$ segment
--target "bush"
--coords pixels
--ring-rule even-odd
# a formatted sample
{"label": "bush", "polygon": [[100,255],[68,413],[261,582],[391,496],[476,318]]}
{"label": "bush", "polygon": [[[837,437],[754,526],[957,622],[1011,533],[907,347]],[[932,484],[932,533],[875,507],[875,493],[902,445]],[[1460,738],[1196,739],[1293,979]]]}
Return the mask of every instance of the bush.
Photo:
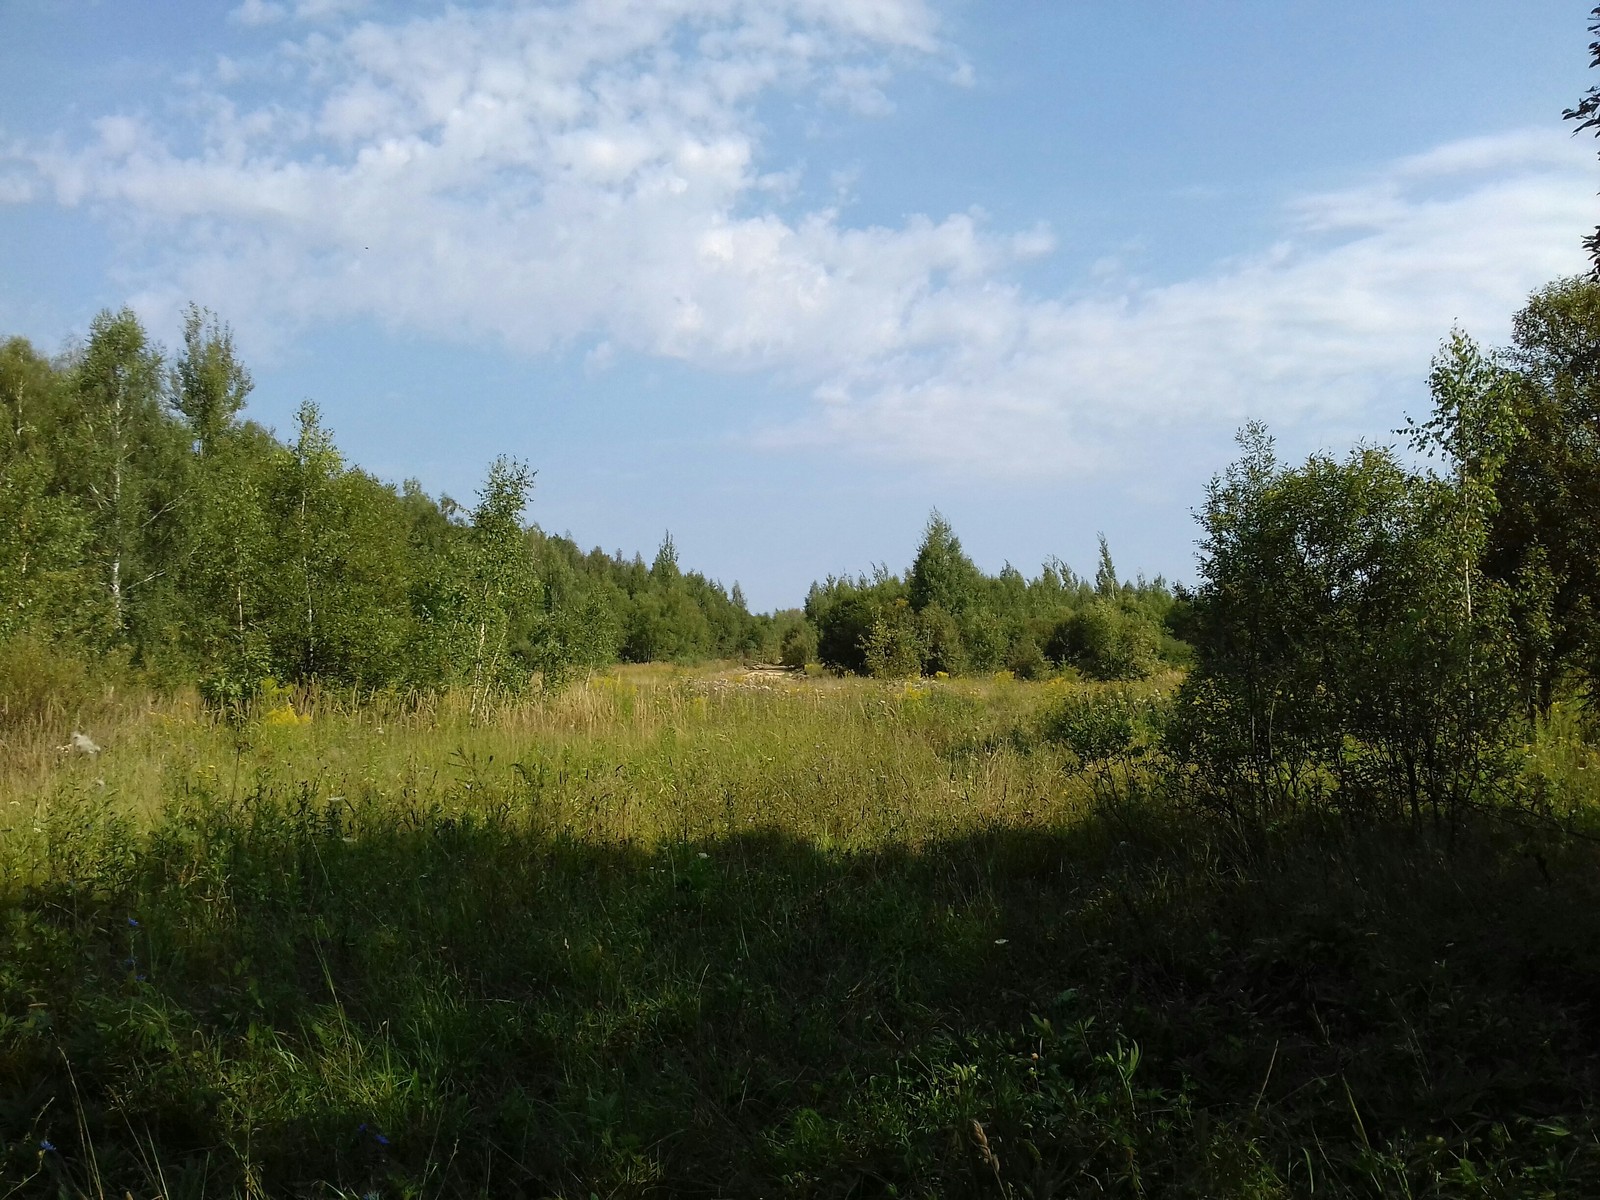
{"label": "bush", "polygon": [[1031,681],[1045,679],[1053,673],[1053,665],[1045,655],[1038,642],[1030,636],[1025,636],[1017,641],[1005,658],[1005,668],[1017,678]]}
{"label": "bush", "polygon": [[1181,689],[1171,747],[1194,767],[1201,797],[1226,811],[1268,814],[1309,805],[1336,807],[1343,815],[1421,813],[1454,819],[1467,807],[1509,792],[1519,723],[1508,590],[1484,578],[1476,560],[1482,546],[1480,503],[1470,481],[1412,473],[1388,450],[1360,447],[1342,461],[1320,454],[1294,470],[1279,465],[1264,431],[1256,426],[1240,437],[1245,456],[1212,484],[1202,519],[1206,528],[1193,616],[1197,663]]}
{"label": "bush", "polygon": [[1088,694],[1077,692],[1064,697],[1042,713],[1039,722],[1041,739],[1071,751],[1083,766],[1134,756],[1138,751],[1140,736],[1146,723],[1148,705],[1122,694]]}
{"label": "bush", "polygon": [[827,597],[819,603],[807,602],[807,615],[816,625],[818,637],[818,657],[820,662],[836,671],[861,673],[867,669],[864,647],[880,612],[877,597],[839,585],[839,595]]}
{"label": "bush", "polygon": [[802,623],[791,628],[784,634],[781,644],[780,661],[783,666],[796,670],[802,670],[817,658],[817,638],[809,624]]}
{"label": "bush", "polygon": [[1097,600],[1087,607],[1061,621],[1052,633],[1045,651],[1053,660],[1074,666],[1090,678],[1106,681],[1137,680],[1153,673],[1158,661],[1159,632],[1149,621],[1108,601]]}
{"label": "bush", "polygon": [[867,671],[875,678],[902,678],[920,675],[926,652],[919,623],[903,598],[892,603],[884,614],[875,621],[862,646]]}
{"label": "bush", "polygon": [[241,727],[249,718],[266,685],[272,684],[270,658],[260,641],[254,639],[241,646],[233,647],[200,681],[199,686],[202,698],[210,712],[231,725]]}
{"label": "bush", "polygon": [[921,668],[923,673],[930,675],[940,672],[948,674],[961,674],[966,668],[966,657],[963,646],[961,632],[954,617],[936,602],[924,608],[916,617],[923,652]]}

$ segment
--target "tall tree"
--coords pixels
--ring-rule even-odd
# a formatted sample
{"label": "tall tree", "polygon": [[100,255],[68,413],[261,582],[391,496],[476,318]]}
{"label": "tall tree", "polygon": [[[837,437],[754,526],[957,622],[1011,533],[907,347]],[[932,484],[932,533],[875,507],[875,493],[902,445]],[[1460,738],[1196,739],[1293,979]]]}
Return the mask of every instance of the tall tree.
{"label": "tall tree", "polygon": [[53,639],[81,634],[95,606],[95,582],[84,564],[84,552],[90,536],[89,517],[78,497],[55,487],[63,384],[58,372],[23,339],[13,338],[0,347],[0,541],[0,619],[0,639],[24,632]]}
{"label": "tall tree", "polygon": [[193,456],[183,508],[179,574],[189,643],[209,669],[225,668],[245,688],[270,670],[262,625],[266,566],[270,557],[268,517],[264,508],[263,487],[275,447],[266,436],[245,431],[237,421],[252,385],[251,376],[237,358],[230,329],[211,313],[192,304],[184,312],[183,349],[168,376],[168,402],[183,421]]}
{"label": "tall tree", "polygon": [[525,542],[522,518],[535,477],[526,464],[501,456],[492,463],[472,514],[470,536],[463,547],[460,582],[462,590],[461,618],[466,639],[473,715],[485,715],[498,691],[520,689],[527,676],[512,659],[511,633],[517,616],[535,606],[541,593]]}
{"label": "tall tree", "polygon": [[161,357],[130,308],[119,312],[101,311],[91,324],[90,337],[76,368],[78,441],[75,454],[94,517],[94,552],[102,571],[109,609],[109,633],[117,640],[127,637],[130,591],[154,579],[158,567],[139,575],[139,569],[148,565],[139,555],[140,545],[154,523],[169,514],[175,502],[152,505],[154,472],[149,470],[165,431],[160,420]]}
{"label": "tall tree", "polygon": [[1317,454],[1296,470],[1279,467],[1263,428],[1252,425],[1241,437],[1244,456],[1209,487],[1202,519],[1205,531],[1193,622],[1197,663],[1180,692],[1176,742],[1224,804],[1263,812],[1323,801],[1349,812],[1383,809],[1453,814],[1502,779],[1504,736],[1515,710],[1509,667],[1505,591],[1481,576],[1483,481],[1502,452],[1492,441],[1494,400],[1472,393],[1479,377],[1471,354],[1457,341],[1442,356],[1435,373],[1436,415],[1422,427],[1447,447],[1446,476],[1406,472],[1390,450],[1361,446],[1342,461]]}
{"label": "tall tree", "polygon": [[912,609],[919,612],[936,603],[948,613],[959,616],[976,602],[981,576],[976,566],[964,552],[951,524],[936,509],[930,515],[907,582],[908,596]]}
{"label": "tall tree", "polygon": [[1101,532],[1098,536],[1098,563],[1095,579],[1095,590],[1102,598],[1111,598],[1117,596],[1121,589],[1117,573],[1105,534]]}
{"label": "tall tree", "polygon": [[1563,675],[1576,669],[1593,689],[1600,688],[1600,278],[1589,275],[1555,282],[1535,292],[1513,323],[1513,343],[1507,359],[1514,370],[1515,412],[1522,430],[1495,481],[1497,507],[1491,516],[1486,570],[1515,591],[1523,684],[1530,707],[1547,711]]}
{"label": "tall tree", "polygon": [[308,399],[296,411],[296,439],[279,457],[270,488],[270,505],[282,537],[273,574],[277,593],[277,658],[297,677],[311,678],[325,670],[327,610],[336,600],[340,545],[349,535],[339,521],[335,484],[343,469],[342,458],[322,421],[320,407]]}
{"label": "tall tree", "polygon": [[254,383],[236,355],[231,329],[211,312],[191,304],[184,311],[183,352],[172,369],[169,385],[172,405],[184,417],[202,459],[213,453],[220,439],[233,428]]}

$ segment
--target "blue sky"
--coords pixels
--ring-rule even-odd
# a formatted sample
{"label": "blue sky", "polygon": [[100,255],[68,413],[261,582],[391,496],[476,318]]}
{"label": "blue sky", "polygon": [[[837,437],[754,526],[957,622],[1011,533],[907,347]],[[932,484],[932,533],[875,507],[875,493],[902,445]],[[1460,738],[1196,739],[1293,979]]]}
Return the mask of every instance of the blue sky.
{"label": "blue sky", "polygon": [[0,328],[55,351],[101,308],[129,303],[169,343],[191,298],[232,322],[257,384],[250,411],[281,430],[302,397],[318,399],[347,456],[382,475],[468,499],[495,453],[524,457],[539,471],[531,518],[586,545],[650,553],[670,528],[684,563],[744,587],[754,607],[798,604],[810,579],[909,560],[929,510],[938,506],[985,569],[1059,557],[1089,571],[1103,529],[1124,572],[1192,576],[1195,507],[1245,419],[1265,418],[1288,454],[1378,437],[1424,407],[1427,361],[1454,322],[1494,344],[1531,288],[1579,268],[1600,185],[1593,140],[1571,138],[1559,115],[1587,86],[1586,2],[1389,0],[1155,3],[1053,0],[626,0],[440,7],[341,0],[238,0],[212,5],[0,0]]}

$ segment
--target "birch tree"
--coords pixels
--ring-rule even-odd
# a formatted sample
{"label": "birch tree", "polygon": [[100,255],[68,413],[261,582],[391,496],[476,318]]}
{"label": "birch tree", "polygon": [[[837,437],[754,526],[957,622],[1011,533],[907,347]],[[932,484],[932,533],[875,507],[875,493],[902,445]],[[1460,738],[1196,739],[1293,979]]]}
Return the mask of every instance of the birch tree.
{"label": "birch tree", "polygon": [[149,466],[160,433],[161,357],[130,308],[116,313],[105,310],[96,316],[76,371],[76,456],[93,519],[93,548],[107,598],[108,632],[114,641],[127,636],[131,592],[157,577],[158,567],[140,574],[139,545],[152,524],[170,515],[171,504],[150,507]]}
{"label": "birch tree", "polygon": [[525,681],[511,660],[511,632],[517,611],[531,609],[539,599],[540,589],[525,540],[522,521],[534,475],[525,464],[501,456],[491,466],[473,512],[470,534],[463,547],[460,576],[462,591],[461,617],[466,637],[466,659],[473,715],[486,715],[497,692],[517,689]]}

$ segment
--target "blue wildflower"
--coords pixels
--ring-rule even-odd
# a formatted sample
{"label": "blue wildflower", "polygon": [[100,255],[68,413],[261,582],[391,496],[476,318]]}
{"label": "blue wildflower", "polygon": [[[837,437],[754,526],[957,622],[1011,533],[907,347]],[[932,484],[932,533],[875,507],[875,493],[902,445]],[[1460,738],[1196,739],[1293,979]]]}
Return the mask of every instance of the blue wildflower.
{"label": "blue wildflower", "polygon": [[131,916],[127,918],[127,923],[130,928],[134,928],[136,929],[140,927],[140,922],[134,917]]}
{"label": "blue wildflower", "polygon": [[389,1140],[383,1133],[374,1133],[374,1139],[379,1146],[387,1147],[389,1144]]}
{"label": "blue wildflower", "polygon": [[55,1152],[56,1148],[54,1144],[47,1139],[42,1139],[40,1143],[40,1151],[46,1153]]}

